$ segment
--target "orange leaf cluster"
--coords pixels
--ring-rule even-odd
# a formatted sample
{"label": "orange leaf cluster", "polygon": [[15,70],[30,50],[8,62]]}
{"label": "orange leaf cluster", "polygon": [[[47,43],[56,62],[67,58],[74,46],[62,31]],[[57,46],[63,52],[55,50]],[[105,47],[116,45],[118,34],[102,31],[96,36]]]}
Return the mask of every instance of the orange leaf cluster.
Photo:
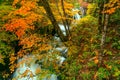
{"label": "orange leaf cluster", "polygon": [[9,68],[10,68],[11,73],[13,73],[16,67],[16,64],[12,64]]}
{"label": "orange leaf cluster", "polygon": [[14,32],[18,37],[19,38],[24,34],[26,29],[29,28],[33,29],[33,26],[30,26],[27,24],[25,19],[12,19],[10,22],[5,25],[6,26],[6,30],[9,31]]}
{"label": "orange leaf cluster", "polygon": [[43,40],[35,35],[30,35],[32,36],[26,37],[22,39],[21,40],[19,44],[24,46],[22,47],[24,48],[29,48],[35,46],[37,43],[42,41]]}
{"label": "orange leaf cluster", "polygon": [[[28,1],[22,0],[20,4],[21,4],[21,6],[17,11],[16,9],[15,14],[21,14],[25,15],[26,14],[30,11],[36,8],[37,8],[36,3],[37,2],[32,1]],[[15,5],[14,3],[13,5]]]}
{"label": "orange leaf cluster", "polygon": [[35,71],[35,74],[39,74],[41,71],[40,67],[39,69],[38,67]]}
{"label": "orange leaf cluster", "polygon": [[15,56],[11,56],[10,59],[10,64],[13,64],[17,58]]}
{"label": "orange leaf cluster", "polygon": [[64,1],[64,5],[65,11],[67,14],[72,15],[71,13],[71,9],[72,10],[74,6],[71,4]]}
{"label": "orange leaf cluster", "polygon": [[[7,31],[10,31],[15,33],[18,37],[19,38],[20,38],[24,35],[26,30],[29,28],[30,29],[34,29],[33,23],[39,19],[43,17],[39,15],[34,12],[34,9],[37,8],[36,2],[38,1],[36,0],[31,1],[29,0],[14,0],[13,5],[14,6],[18,3],[22,4],[21,5],[21,7],[17,10],[13,12],[13,14],[15,17],[10,20],[5,26]],[[12,15],[11,12],[9,16]]]}
{"label": "orange leaf cluster", "polygon": [[14,0],[13,5],[17,4],[20,0]]}
{"label": "orange leaf cluster", "polygon": [[42,16],[37,14],[33,12],[30,12],[26,18],[25,19],[26,23],[32,25],[33,25],[33,22],[37,21],[37,20],[42,18]]}
{"label": "orange leaf cluster", "polygon": [[[30,37],[21,38],[20,41],[19,45],[23,45],[22,49],[24,50],[20,50],[22,51],[18,52],[20,56],[21,54],[20,58],[21,57],[28,52],[25,51],[26,49],[32,53],[32,52],[36,54],[36,53],[40,53],[42,51],[46,51],[51,49],[51,47],[47,42],[49,41],[45,38],[42,38],[35,34],[33,35],[28,36]],[[31,52],[31,50],[32,50],[32,51]]]}
{"label": "orange leaf cluster", "polygon": [[119,7],[120,9],[120,0],[110,0],[109,3],[105,4],[104,6],[106,10],[103,12],[109,14],[113,14]]}
{"label": "orange leaf cluster", "polygon": [[11,73],[14,72],[14,71],[16,67],[16,65],[15,61],[17,60],[17,56],[16,58],[14,54],[11,54],[10,57],[10,65],[9,63],[10,67],[9,66]]}
{"label": "orange leaf cluster", "polygon": [[24,6],[28,8],[29,6],[29,10],[31,8],[35,8],[36,6],[36,2],[38,2],[38,0],[14,0],[12,5],[15,7],[16,7],[16,4],[21,4],[19,5]]}

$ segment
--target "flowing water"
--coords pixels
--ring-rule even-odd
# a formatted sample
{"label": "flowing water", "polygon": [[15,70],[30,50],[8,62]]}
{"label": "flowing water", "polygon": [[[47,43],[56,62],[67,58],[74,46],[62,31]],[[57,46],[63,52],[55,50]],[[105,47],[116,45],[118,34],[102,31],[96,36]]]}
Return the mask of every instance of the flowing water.
{"label": "flowing water", "polygon": [[[17,68],[13,75],[13,78],[16,78],[18,80],[39,80],[37,79],[38,77],[35,72],[36,72],[36,69],[42,69],[41,66],[42,65],[37,64],[36,61],[35,55],[27,55],[25,56],[21,59],[18,60],[19,63],[21,63],[20,67]],[[59,37],[55,36],[54,35],[54,39],[55,43],[51,43],[53,46],[54,44],[54,50],[56,50],[60,52],[63,56],[59,56],[57,55],[56,57],[59,61],[59,65],[58,63],[59,67],[65,60],[67,58],[63,55],[67,54],[68,48],[65,46],[64,46]],[[57,75],[55,74],[49,74],[45,75],[42,79],[43,80],[58,80],[57,77]],[[80,16],[77,12],[73,17],[75,20],[79,20],[81,18],[81,14]],[[60,28],[62,31],[65,36],[66,34],[65,30],[64,25],[60,24],[59,24]],[[28,75],[23,75],[23,72],[24,74],[26,70],[26,72],[29,71],[27,74]],[[79,9],[73,9],[73,11],[77,10]],[[32,74],[32,78],[31,76]],[[41,75],[42,77],[42,74]]]}

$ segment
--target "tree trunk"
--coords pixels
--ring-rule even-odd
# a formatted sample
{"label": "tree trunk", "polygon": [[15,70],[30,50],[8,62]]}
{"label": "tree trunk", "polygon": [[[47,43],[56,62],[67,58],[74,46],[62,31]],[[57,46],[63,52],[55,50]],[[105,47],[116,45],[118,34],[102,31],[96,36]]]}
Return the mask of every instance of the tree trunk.
{"label": "tree trunk", "polygon": [[105,43],[106,37],[106,33],[108,24],[109,16],[110,15],[106,14],[105,13],[104,24],[102,32],[102,35],[100,47],[101,47],[99,55],[99,64],[97,65],[101,66],[102,65],[102,61],[104,54]]}
{"label": "tree trunk", "polygon": [[99,61],[98,65],[99,67],[102,66],[102,62],[104,54],[105,44],[106,37],[106,33],[108,25],[109,15],[102,12],[104,12],[105,11],[104,4],[108,3],[108,0],[104,1],[100,0],[102,1],[98,2],[99,10],[99,20],[98,18],[99,27],[98,25],[99,33],[100,33],[102,37],[101,36],[100,50],[99,57],[98,55]]}
{"label": "tree trunk", "polygon": [[99,33],[102,33],[103,24],[102,20],[103,22],[103,15],[102,11],[103,11],[104,2],[100,2],[98,3],[99,9],[99,14],[98,12],[99,16],[98,21],[99,26],[98,27]]}
{"label": "tree trunk", "polygon": [[53,25],[55,30],[62,41],[67,41],[68,40],[66,36],[64,35],[59,26],[53,14],[49,4],[47,0],[41,0],[39,1],[43,4],[42,5],[44,8],[48,16],[48,17]]}
{"label": "tree trunk", "polygon": [[[68,20],[66,19],[64,21],[65,31],[66,29],[66,34],[69,38],[70,35],[69,26]],[[67,17],[64,6],[64,2],[65,1],[61,0],[61,3],[63,12],[63,16],[66,18],[67,18]]]}

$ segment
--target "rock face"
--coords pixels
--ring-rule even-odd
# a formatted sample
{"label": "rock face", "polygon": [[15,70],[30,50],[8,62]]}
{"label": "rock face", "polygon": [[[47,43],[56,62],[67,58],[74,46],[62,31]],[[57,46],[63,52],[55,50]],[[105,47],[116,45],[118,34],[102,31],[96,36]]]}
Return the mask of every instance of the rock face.
{"label": "rock face", "polygon": [[86,0],[78,0],[78,1],[80,5],[80,9],[82,13],[82,16],[85,16],[86,14],[87,8],[90,3],[87,2],[92,2],[92,0],[87,1],[89,0],[84,1]]}

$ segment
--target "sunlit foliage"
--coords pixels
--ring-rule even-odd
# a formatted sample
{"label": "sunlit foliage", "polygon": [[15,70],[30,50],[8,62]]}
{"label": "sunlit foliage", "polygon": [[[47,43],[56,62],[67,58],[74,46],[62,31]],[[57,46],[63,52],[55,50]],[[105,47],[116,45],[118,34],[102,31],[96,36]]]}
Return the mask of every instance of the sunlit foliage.
{"label": "sunlit foliage", "polygon": [[120,8],[120,1],[118,0],[109,0],[109,2],[108,3],[104,5],[105,9],[104,13],[113,14],[115,11],[116,13],[116,10]]}
{"label": "sunlit foliage", "polygon": [[[53,14],[53,16],[57,22],[57,24],[63,24],[71,27],[70,28],[69,35],[64,36],[69,38],[63,43],[68,49],[68,53],[63,56],[67,58],[63,64],[58,65],[59,61],[59,56],[61,56],[60,52],[55,50],[55,46],[54,43],[57,43],[57,46],[62,45],[56,42],[53,38],[57,34],[55,30],[56,30],[49,18],[48,13],[41,2],[41,0],[4,0],[6,1],[1,0],[0,7],[0,78],[9,79],[11,75],[15,72],[15,70],[26,63],[26,65],[30,66],[31,62],[37,63],[42,65],[43,70],[39,68],[36,69],[35,73],[38,79],[41,79],[47,76],[49,79],[50,75],[48,74],[58,74],[61,80],[94,80],[107,80],[112,79],[119,80],[120,78],[120,50],[120,16],[119,18],[120,13],[119,9],[120,9],[120,0],[88,0],[86,1],[82,0],[76,1],[78,0],[47,0],[50,6],[49,6]],[[79,5],[87,9],[85,16],[79,20],[73,20],[73,16],[79,11],[72,12],[74,8],[79,8]],[[19,77],[24,77],[29,74],[31,78],[35,75],[29,70],[25,70]],[[101,46],[102,37],[104,37],[104,42]],[[36,58],[33,62],[33,57],[29,57],[28,56],[32,55]],[[26,56],[27,58],[20,61],[18,61]],[[98,59],[102,56],[102,60]],[[104,45],[103,49],[100,47]],[[106,15],[110,17],[106,18]],[[62,35],[58,35],[59,37]],[[98,31],[101,30],[101,32]],[[43,76],[40,75],[43,74]]]}

